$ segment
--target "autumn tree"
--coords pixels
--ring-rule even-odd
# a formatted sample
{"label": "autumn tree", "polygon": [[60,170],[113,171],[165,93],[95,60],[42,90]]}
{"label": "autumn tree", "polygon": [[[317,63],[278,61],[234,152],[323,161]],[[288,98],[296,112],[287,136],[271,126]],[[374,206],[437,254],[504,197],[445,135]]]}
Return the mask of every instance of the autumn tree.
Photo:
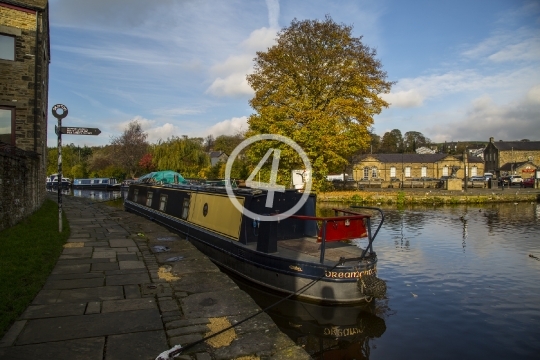
{"label": "autumn tree", "polygon": [[117,137],[113,137],[111,143],[113,147],[113,158],[115,163],[133,178],[135,177],[140,169],[139,162],[148,149],[149,143],[148,145],[147,138],[148,134],[143,131],[141,125],[137,120],[133,120],[128,125],[123,134]]}
{"label": "autumn tree", "polygon": [[152,161],[158,170],[171,170],[179,172],[185,177],[201,177],[201,171],[210,165],[210,160],[208,155],[205,151],[202,139],[198,138],[188,138],[186,135],[181,137],[172,137],[163,142],[156,144],[151,147]]}
{"label": "autumn tree", "polygon": [[[352,37],[352,27],[336,23],[327,15],[324,20],[293,20],[289,26],[278,33],[275,45],[263,52],[257,52],[253,73],[246,77],[255,94],[249,103],[256,112],[248,119],[249,127],[246,137],[264,133],[279,134],[291,138],[303,148],[312,163],[315,187],[322,182],[328,172],[341,170],[357,150],[369,147],[370,137],[367,129],[373,124],[373,117],[389,104],[378,96],[390,91],[392,83],[387,80],[380,61],[376,59],[376,51],[363,44],[360,37]],[[280,176],[287,178],[291,170],[303,165],[299,157],[295,155],[291,148],[282,143],[267,141],[252,144],[249,151],[253,160],[261,159],[269,147],[278,147],[282,150],[280,164]]]}
{"label": "autumn tree", "polygon": [[214,151],[221,151],[228,155],[230,155],[235,148],[244,140],[243,134],[237,134],[235,135],[221,135],[215,138],[214,145]]}
{"label": "autumn tree", "polygon": [[401,131],[398,129],[393,129],[393,130],[384,134],[381,141],[380,150],[383,153],[400,153],[404,151],[403,142],[403,137]]}
{"label": "autumn tree", "polygon": [[415,152],[417,148],[427,146],[431,144],[431,140],[423,135],[421,132],[413,131],[408,131],[403,136],[403,142],[404,148],[406,152]]}

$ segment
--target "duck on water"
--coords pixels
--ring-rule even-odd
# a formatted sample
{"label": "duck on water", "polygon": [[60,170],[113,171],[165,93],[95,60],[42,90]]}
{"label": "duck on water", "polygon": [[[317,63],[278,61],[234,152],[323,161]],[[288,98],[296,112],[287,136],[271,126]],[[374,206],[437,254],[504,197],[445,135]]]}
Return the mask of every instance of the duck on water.
{"label": "duck on water", "polygon": [[[384,214],[380,209],[363,207],[353,211],[335,209],[334,216],[326,217],[316,216],[316,197],[313,193],[306,196],[299,190],[293,189],[272,193],[264,189],[240,188],[228,183],[224,186],[188,184],[180,174],[170,171],[148,173],[130,186],[124,204],[125,210],[147,217],[182,234],[217,265],[247,280],[272,290],[304,300],[327,304],[352,304],[368,301],[375,297],[383,297],[386,291],[385,282],[376,277],[377,256],[373,249],[373,242],[384,220]],[[302,198],[306,201],[293,215],[288,217],[281,215],[295,206]],[[373,217],[379,218],[374,232],[372,222]],[[359,244],[362,237],[368,241],[363,248]],[[233,199],[242,205],[239,210],[234,204]],[[273,196],[273,201],[267,202],[268,196]]]}

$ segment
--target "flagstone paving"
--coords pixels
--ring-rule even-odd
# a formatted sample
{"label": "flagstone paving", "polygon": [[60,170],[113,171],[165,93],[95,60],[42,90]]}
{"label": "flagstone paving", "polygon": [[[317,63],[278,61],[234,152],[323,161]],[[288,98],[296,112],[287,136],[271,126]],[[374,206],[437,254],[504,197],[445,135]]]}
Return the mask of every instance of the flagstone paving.
{"label": "flagstone paving", "polygon": [[[27,359],[87,360],[154,359],[161,353],[175,345],[186,345],[204,338],[209,332],[210,318],[226,318],[232,325],[260,310],[252,299],[188,241],[147,219],[87,199],[64,197],[63,206],[70,225],[70,237],[56,265],[44,286],[26,310],[0,341],[0,360]],[[190,360],[232,359],[242,357],[277,359],[310,359],[309,355],[279,330],[268,315],[261,314],[235,328],[234,339],[218,347],[211,342],[203,342],[187,349],[177,359]],[[165,253],[154,253],[151,248],[156,245],[167,246],[170,250]],[[166,263],[172,266],[159,273],[159,268]],[[172,257],[180,257],[175,262],[166,262]]]}

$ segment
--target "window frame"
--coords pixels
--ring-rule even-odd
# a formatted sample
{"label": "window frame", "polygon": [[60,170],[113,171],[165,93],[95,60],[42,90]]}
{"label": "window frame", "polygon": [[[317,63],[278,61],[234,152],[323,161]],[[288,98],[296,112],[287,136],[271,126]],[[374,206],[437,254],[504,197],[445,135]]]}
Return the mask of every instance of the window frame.
{"label": "window frame", "polygon": [[391,178],[395,178],[396,176],[396,170],[397,170],[395,166],[391,166],[393,167],[390,167],[390,176]]}
{"label": "window frame", "polygon": [[169,196],[165,194],[161,194],[163,195],[160,195],[159,210],[159,211],[164,212],[166,212],[168,197]]}
{"label": "window frame", "polygon": [[369,172],[370,168],[368,167],[364,167],[363,170],[363,179],[365,180],[369,179]]}
{"label": "window frame", "polygon": [[404,169],[404,177],[409,178],[411,177],[411,166],[406,166]]}
{"label": "window frame", "polygon": [[189,196],[188,196],[184,198],[183,203],[182,213],[181,218],[185,220],[187,220],[189,214],[190,198]]}
{"label": "window frame", "polygon": [[427,176],[427,166],[422,166],[421,169],[421,176],[422,178],[426,178]]}
{"label": "window frame", "polygon": [[16,121],[16,109],[15,107],[5,106],[0,106],[1,111],[2,110],[7,110],[11,112],[11,131],[10,140],[9,144],[13,146],[17,145],[16,144],[15,119]]}
{"label": "window frame", "polygon": [[146,202],[146,206],[151,207],[152,205],[153,196],[153,192],[152,191],[148,191],[147,194]]}
{"label": "window frame", "polygon": [[16,36],[11,34],[1,33],[0,32],[0,37],[4,37],[13,39],[13,57],[12,59],[1,57],[1,52],[0,55],[0,60],[11,61],[16,61],[17,56],[16,55]]}

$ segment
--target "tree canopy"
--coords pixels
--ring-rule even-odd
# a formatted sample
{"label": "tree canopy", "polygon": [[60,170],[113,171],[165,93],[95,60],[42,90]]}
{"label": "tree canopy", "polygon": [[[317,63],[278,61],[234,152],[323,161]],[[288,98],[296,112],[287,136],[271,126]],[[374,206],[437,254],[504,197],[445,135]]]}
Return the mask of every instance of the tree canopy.
{"label": "tree canopy", "polygon": [[148,144],[147,139],[148,133],[143,132],[141,124],[136,120],[129,123],[122,135],[112,138],[111,143],[113,147],[113,159],[116,164],[127,171],[132,178],[136,176],[140,168],[139,165],[140,160],[147,152],[149,144]]}
{"label": "tree canopy", "polygon": [[[293,20],[289,26],[278,33],[277,44],[263,52],[257,52],[253,74],[247,76],[247,80],[256,93],[249,103],[256,112],[248,119],[249,127],[246,137],[266,133],[277,134],[289,137],[302,147],[310,159],[314,171],[313,178],[320,181],[330,171],[341,171],[348,163],[350,157],[360,149],[368,147],[371,139],[368,130],[373,123],[373,117],[389,104],[378,96],[382,93],[388,93],[393,83],[386,80],[387,74],[382,69],[382,64],[376,58],[376,51],[363,44],[360,37],[352,37],[352,27],[336,23],[327,15],[324,20]],[[280,167],[286,174],[290,174],[290,170],[302,165],[300,158],[282,148]],[[285,144],[267,143],[253,145],[254,158],[260,159],[269,146],[285,148]],[[281,164],[286,164],[285,170]]]}

